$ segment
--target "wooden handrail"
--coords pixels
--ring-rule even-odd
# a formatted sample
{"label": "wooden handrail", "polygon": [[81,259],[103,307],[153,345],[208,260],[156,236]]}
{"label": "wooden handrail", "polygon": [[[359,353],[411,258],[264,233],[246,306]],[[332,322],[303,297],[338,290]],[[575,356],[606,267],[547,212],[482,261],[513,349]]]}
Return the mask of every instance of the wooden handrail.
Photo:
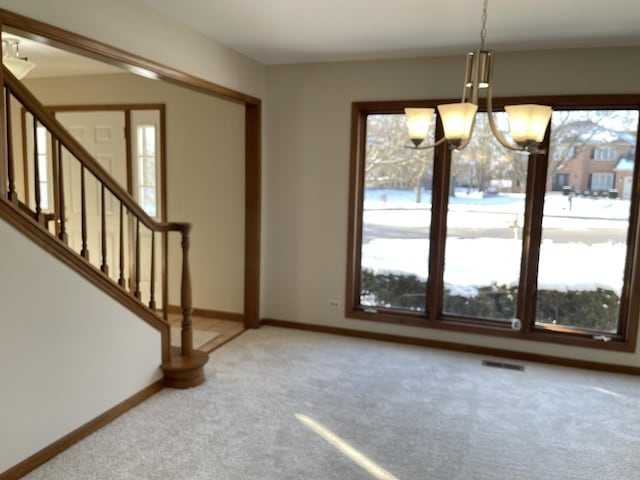
{"label": "wooden handrail", "polygon": [[[8,114],[12,96],[33,116],[33,162],[35,185],[35,212],[18,200],[15,194],[12,149],[12,138],[7,136],[6,148],[8,155],[7,176],[10,187],[7,196],[23,212],[31,216],[48,230],[47,225],[52,220],[56,222],[56,232],[51,235],[66,245],[66,228],[65,197],[62,170],[62,147],[80,164],[80,174],[82,249],[78,254],[89,262],[87,227],[85,170],[97,180],[100,191],[100,267],[101,274],[108,278],[107,250],[105,214],[105,188],[120,202],[119,215],[119,270],[117,278],[112,280],[122,291],[127,289],[124,274],[124,227],[123,210],[132,214],[133,234],[135,238],[135,249],[129,252],[135,262],[135,284],[129,286],[129,293],[142,304],[142,293],[140,289],[140,270],[141,266],[140,239],[141,224],[151,232],[151,281],[155,282],[155,233],[167,234],[172,231],[181,233],[182,257],[181,296],[182,313],[181,356],[193,358],[200,357],[202,353],[193,350],[192,326],[191,322],[192,302],[191,279],[189,265],[189,234],[192,227],[190,223],[170,222],[160,222],[149,216],[130,195],[58,121],[6,67],[2,66],[2,75],[5,91],[4,99]],[[42,125],[52,137],[52,162],[56,171],[53,181],[54,213],[41,213],[38,173],[39,169],[37,130]],[[163,263],[163,305],[167,304],[166,294],[167,274]],[[156,314],[154,289],[152,285],[148,308]],[[11,134],[11,117],[7,115],[7,128],[5,134]],[[207,361],[199,359],[199,369]],[[166,253],[167,243],[165,239],[162,248]],[[129,283],[133,280],[130,274]]]}
{"label": "wooden handrail", "polygon": [[159,222],[148,215],[125,189],[116,182],[109,174],[92,156],[53,116],[19,80],[15,78],[7,68],[2,65],[5,85],[14,97],[20,101],[27,110],[31,112],[40,124],[46,127],[49,132],[89,171],[137,218],[149,229],[158,232],[178,231],[182,232],[189,228],[187,223],[171,222]]}

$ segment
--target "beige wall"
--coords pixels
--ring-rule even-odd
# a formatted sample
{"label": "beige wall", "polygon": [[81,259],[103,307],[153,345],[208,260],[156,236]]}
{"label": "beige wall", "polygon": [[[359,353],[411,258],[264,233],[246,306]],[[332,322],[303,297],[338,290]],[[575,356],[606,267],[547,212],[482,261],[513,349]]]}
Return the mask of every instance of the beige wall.
{"label": "beige wall", "polygon": [[0,276],[0,294],[2,309],[2,333],[0,337],[0,381],[1,385],[0,432],[0,473],[18,463],[160,379],[161,349],[160,333],[143,322],[139,318],[71,269],[33,243],[0,219],[0,262],[4,274]]}
{"label": "beige wall", "polygon": [[[167,220],[193,223],[191,242],[191,265],[194,307],[236,313],[243,313],[244,275],[244,106],[162,82],[143,78],[128,74],[99,76],[25,79],[24,83],[42,103],[49,105],[166,103],[167,144]],[[170,276],[170,302],[178,306],[180,299],[181,254],[179,250],[179,236],[174,234],[171,241]]]}
{"label": "beige wall", "polygon": [[[404,99],[453,98],[460,96],[464,57],[460,56],[395,61],[276,66],[269,68],[267,97],[270,108],[266,116],[266,156],[264,168],[262,317],[432,339],[588,360],[640,366],[640,355],[608,352],[559,345],[347,319],[341,310],[328,309],[328,299],[339,299],[344,303],[346,268],[349,174],[350,110],[352,101]],[[640,48],[509,53],[497,53],[495,71],[495,96],[559,94],[640,93],[640,62],[629,62],[630,58],[640,58]]]}

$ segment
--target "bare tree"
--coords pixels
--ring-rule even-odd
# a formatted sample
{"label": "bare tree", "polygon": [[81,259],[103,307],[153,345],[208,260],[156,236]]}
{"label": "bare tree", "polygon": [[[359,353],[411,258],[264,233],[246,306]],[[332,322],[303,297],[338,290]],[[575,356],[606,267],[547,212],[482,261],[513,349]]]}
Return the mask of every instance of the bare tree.
{"label": "bare tree", "polygon": [[[417,150],[406,147],[411,145],[407,135],[405,115],[401,114],[377,114],[367,116],[365,183],[368,188],[412,188],[415,192],[415,201],[420,203],[422,190],[433,170],[433,149]],[[487,188],[492,180],[514,180],[522,185],[526,184],[528,161],[527,156],[506,149],[499,144],[491,132],[486,114],[478,113],[476,120],[472,141],[464,150],[454,152],[451,167],[451,195],[456,185],[464,184],[481,191]],[[551,178],[585,148],[598,139],[637,122],[635,111],[560,111],[554,112],[552,120],[548,174]],[[507,129],[504,114],[496,113],[497,124]],[[433,141],[433,127],[430,137],[426,142]]]}
{"label": "bare tree", "polygon": [[405,116],[401,114],[383,114],[379,115],[369,115],[367,119],[367,128],[365,174],[366,187],[411,188],[415,190],[415,201],[419,203],[421,199],[422,187],[427,177],[431,174],[433,165],[433,150],[418,150],[411,148],[407,148],[410,144],[407,134]]}
{"label": "bare tree", "polygon": [[452,174],[462,180],[467,179],[469,183],[469,188],[474,187],[481,191],[489,187],[491,180],[500,179],[510,179],[514,154],[500,145],[491,131],[486,114],[480,112],[477,117],[471,143],[463,151],[455,151],[452,160]]}

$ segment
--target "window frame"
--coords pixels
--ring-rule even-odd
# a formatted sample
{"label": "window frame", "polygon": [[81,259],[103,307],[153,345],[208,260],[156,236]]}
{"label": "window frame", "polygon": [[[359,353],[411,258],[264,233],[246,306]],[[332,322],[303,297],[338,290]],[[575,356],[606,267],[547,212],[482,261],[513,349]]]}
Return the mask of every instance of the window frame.
{"label": "window frame", "polygon": [[[406,106],[434,108],[439,104],[460,101],[456,99],[438,99],[434,100],[352,102],[351,129],[349,219],[345,303],[345,317],[356,319],[441,329],[579,346],[616,351],[635,352],[640,314],[640,296],[630,293],[640,291],[640,222],[638,218],[640,194],[632,198],[627,235],[627,254],[625,262],[624,283],[620,299],[620,313],[617,334],[607,334],[608,342],[593,338],[599,334],[591,330],[555,325],[536,325],[535,319],[537,272],[542,232],[543,207],[548,163],[549,137],[548,131],[541,148],[545,153],[531,156],[528,167],[523,233],[523,245],[517,311],[522,323],[521,330],[513,330],[509,321],[462,316],[443,313],[443,281],[451,153],[446,145],[435,149],[434,158],[431,222],[429,237],[430,248],[425,311],[421,312],[382,307],[364,306],[360,304],[362,231],[363,223],[364,176],[367,116],[374,114],[402,114]],[[493,100],[494,111],[498,112],[508,104],[535,103],[549,105],[558,110],[618,110],[630,109],[640,111],[640,95],[577,95],[573,96],[503,97]],[[640,166],[640,128],[637,129],[635,164]],[[633,168],[634,195],[638,191],[640,168]],[[442,137],[442,128],[439,120],[436,124],[436,138]],[[478,111],[487,111],[482,100]]]}

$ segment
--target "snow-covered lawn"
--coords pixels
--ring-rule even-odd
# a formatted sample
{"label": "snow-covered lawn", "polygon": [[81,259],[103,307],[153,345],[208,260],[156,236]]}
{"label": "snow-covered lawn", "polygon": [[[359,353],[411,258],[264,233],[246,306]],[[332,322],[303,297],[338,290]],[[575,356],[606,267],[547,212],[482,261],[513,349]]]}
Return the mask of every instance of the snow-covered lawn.
{"label": "snow-covered lawn", "polygon": [[[539,288],[559,290],[594,290],[598,288],[611,289],[620,294],[622,286],[626,244],[610,242],[585,244],[577,241],[562,243],[544,240],[541,246],[539,269]],[[447,239],[445,262],[445,282],[453,294],[473,295],[475,288],[494,284],[512,286],[518,284],[522,241],[516,238],[452,238]],[[555,193],[546,195],[543,229],[565,229],[577,232],[576,237],[595,229],[627,231],[630,204],[628,200],[601,198],[596,199],[576,197],[572,199],[570,210],[568,197]],[[452,228],[510,228],[523,226],[524,196],[520,194],[502,195],[485,198],[478,194],[458,192],[449,205],[448,226]],[[428,277],[429,239],[400,239],[378,238],[365,243],[362,248],[362,267],[378,273],[400,273],[413,274],[423,279]],[[366,192],[363,219],[365,224],[381,226],[428,227],[430,220],[429,195],[423,195],[423,203],[415,204],[412,191],[375,190]]]}

